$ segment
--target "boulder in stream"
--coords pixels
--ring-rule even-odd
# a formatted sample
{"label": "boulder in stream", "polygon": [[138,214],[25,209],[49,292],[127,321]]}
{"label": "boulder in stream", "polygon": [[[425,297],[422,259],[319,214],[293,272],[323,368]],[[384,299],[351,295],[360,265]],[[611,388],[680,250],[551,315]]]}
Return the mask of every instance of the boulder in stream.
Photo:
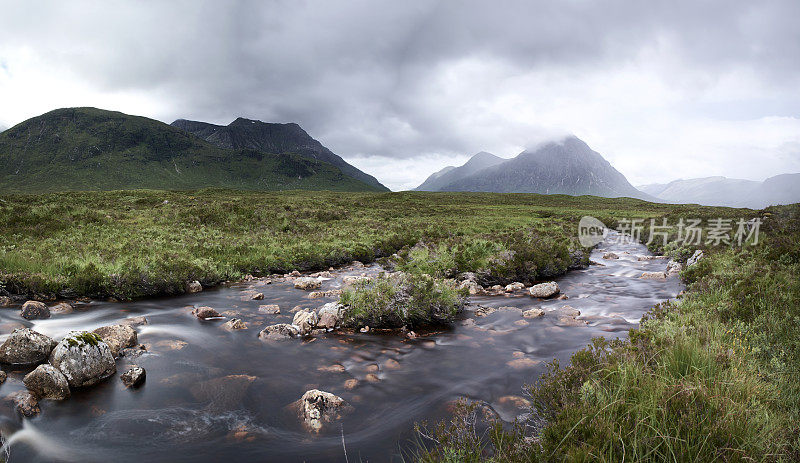
{"label": "boulder in stream", "polygon": [[544,315],[544,311],[542,309],[536,308],[531,308],[533,309],[529,309],[522,312],[522,316],[525,318],[536,318],[540,317]]}
{"label": "boulder in stream", "polygon": [[548,298],[553,296],[559,293],[559,288],[557,283],[553,281],[539,284],[532,286],[529,290],[531,296],[539,298]]}
{"label": "boulder in stream", "polygon": [[295,313],[292,324],[299,329],[299,334],[304,336],[310,334],[312,330],[316,327],[318,320],[317,313],[308,309],[302,310]]}
{"label": "boulder in stream", "polygon": [[68,314],[73,312],[73,308],[72,305],[66,302],[61,302],[49,308],[51,314]]}
{"label": "boulder in stream", "polygon": [[10,401],[18,412],[25,417],[32,417],[40,413],[40,409],[38,405],[38,400],[35,395],[29,391],[25,390],[15,392],[7,396],[6,400]]}
{"label": "boulder in stream", "polygon": [[315,389],[312,389],[303,394],[299,402],[299,410],[301,418],[307,430],[311,432],[319,433],[325,423],[329,423],[339,419],[346,414],[353,410],[342,398],[331,393]]}
{"label": "boulder in stream", "polygon": [[316,325],[317,327],[329,329],[334,329],[341,321],[345,307],[337,302],[332,302],[321,306],[318,310],[318,317],[319,319]]}
{"label": "boulder in stream", "polygon": [[143,384],[146,378],[146,373],[145,369],[135,365],[133,365],[124,373],[120,375],[120,379],[126,387],[131,388],[135,388]]}
{"label": "boulder in stream", "polygon": [[276,324],[265,327],[259,334],[259,338],[263,340],[282,340],[297,337],[299,334],[299,329],[294,325],[286,323]]}
{"label": "boulder in stream", "polygon": [[298,289],[306,290],[310,290],[317,289],[321,286],[322,281],[316,278],[308,277],[299,277],[294,282],[294,287]]}
{"label": "boulder in stream", "polygon": [[606,252],[602,257],[603,259],[608,260],[619,259],[619,256],[616,254],[612,252]]}
{"label": "boulder in stream", "polygon": [[258,312],[272,315],[279,314],[281,313],[280,308],[277,304],[268,304],[266,305],[260,305],[258,309]]}
{"label": "boulder in stream", "polygon": [[46,335],[39,333],[28,328],[20,328],[14,330],[11,334],[0,346],[0,363],[19,365],[33,365],[45,362],[56,345],[55,341]]}
{"label": "boulder in stream", "polygon": [[110,348],[98,334],[82,331],[73,331],[58,343],[51,353],[49,363],[60,370],[67,379],[70,387],[80,387],[93,385],[107,378],[116,372],[116,365]]}
{"label": "boulder in stream", "polygon": [[0,296],[0,307],[8,307],[12,305],[13,301],[10,297],[6,296]]}
{"label": "boulder in stream", "polygon": [[121,349],[135,346],[138,342],[137,333],[129,324],[118,324],[100,327],[94,330],[110,348],[113,356],[116,357]]}
{"label": "boulder in stream", "polygon": [[70,396],[70,391],[67,379],[63,373],[56,368],[49,364],[43,364],[38,367],[23,377],[23,382],[27,389],[33,393],[36,397],[57,400],[64,400]]}
{"label": "boulder in stream", "polygon": [[21,316],[27,320],[40,319],[45,319],[50,318],[50,311],[46,304],[43,303],[43,302],[30,300],[24,303],[21,309]]}
{"label": "boulder in stream", "polygon": [[221,326],[224,330],[233,331],[247,329],[247,323],[238,318],[232,318],[226,322]]}
{"label": "boulder in stream", "polygon": [[210,307],[204,306],[200,306],[202,307],[197,307],[192,310],[192,314],[193,314],[198,318],[204,320],[206,319],[220,317],[220,314],[214,309]]}
{"label": "boulder in stream", "polygon": [[667,276],[665,272],[643,272],[639,279],[643,279],[660,280],[666,279]]}

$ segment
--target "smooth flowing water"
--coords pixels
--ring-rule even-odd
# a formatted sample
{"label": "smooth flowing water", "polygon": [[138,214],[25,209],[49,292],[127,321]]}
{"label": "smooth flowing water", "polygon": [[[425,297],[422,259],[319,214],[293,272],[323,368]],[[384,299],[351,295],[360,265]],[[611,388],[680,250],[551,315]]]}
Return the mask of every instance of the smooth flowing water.
{"label": "smooth flowing water", "polygon": [[[118,359],[120,373],[131,363],[147,370],[146,384],[137,390],[126,389],[116,375],[98,386],[72,392],[73,396],[62,402],[42,400],[40,416],[22,421],[7,402],[0,404],[0,423],[12,461],[129,462],[238,461],[345,461],[344,440],[349,461],[397,461],[413,437],[413,423],[424,420],[431,422],[447,417],[453,400],[463,397],[487,403],[505,421],[525,413],[523,386],[536,381],[552,358],[566,363],[573,352],[586,346],[593,336],[624,337],[646,311],[659,302],[675,297],[683,287],[677,277],[654,281],[639,278],[644,271],[664,271],[666,260],[636,260],[647,251],[641,244],[606,242],[593,251],[592,260],[603,264],[571,272],[557,280],[568,300],[538,300],[522,292],[511,295],[472,297],[462,319],[445,331],[420,334],[417,339],[375,333],[327,334],[307,339],[263,343],[256,334],[267,324],[291,322],[293,307],[318,307],[332,298],[310,299],[307,292],[294,288],[290,281],[244,282],[181,297],[122,303],[94,302],[77,306],[72,313],[55,315],[47,320],[29,321],[19,318],[19,310],[0,309],[0,341],[15,327],[26,326],[57,338],[76,328],[89,330],[135,316],[145,316],[149,324],[135,328],[148,353],[134,359]],[[353,412],[316,435],[308,434],[290,405],[313,387],[340,395],[353,406]],[[247,322],[250,329],[230,332],[220,328],[224,320],[200,321],[189,312],[195,306],[211,306],[228,318],[235,316]],[[543,308],[543,318],[523,318],[519,310],[505,309],[478,317],[474,310],[479,307]],[[339,288],[344,275],[379,272],[377,267],[340,269],[321,289]],[[15,371],[0,388],[0,398],[23,388],[22,378],[26,371]],[[566,304],[581,311],[580,323],[560,318]],[[279,304],[281,315],[260,314],[258,307],[267,304]],[[610,250],[621,256],[616,260],[601,259]],[[250,300],[254,291],[263,292],[264,300]]]}

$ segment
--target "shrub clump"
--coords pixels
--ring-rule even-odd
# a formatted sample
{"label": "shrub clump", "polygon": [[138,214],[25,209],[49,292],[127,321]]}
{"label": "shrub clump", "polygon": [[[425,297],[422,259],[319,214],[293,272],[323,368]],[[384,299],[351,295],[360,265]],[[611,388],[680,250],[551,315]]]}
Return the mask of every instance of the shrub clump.
{"label": "shrub clump", "polygon": [[347,307],[344,324],[352,327],[369,326],[373,328],[399,328],[405,326],[411,328],[440,325],[452,322],[464,306],[468,295],[466,290],[456,288],[454,281],[437,279],[425,274],[421,275],[402,273],[388,276],[384,275],[374,279],[357,282],[353,288],[345,291],[341,294],[340,302]]}

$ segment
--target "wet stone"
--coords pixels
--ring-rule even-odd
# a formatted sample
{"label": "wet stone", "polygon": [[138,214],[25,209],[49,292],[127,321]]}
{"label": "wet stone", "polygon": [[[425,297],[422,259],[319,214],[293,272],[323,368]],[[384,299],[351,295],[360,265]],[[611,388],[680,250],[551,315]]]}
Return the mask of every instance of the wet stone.
{"label": "wet stone", "polygon": [[194,309],[192,312],[197,318],[204,320],[211,318],[215,318],[220,316],[218,312],[214,309],[210,307],[202,306]]}
{"label": "wet stone", "polygon": [[26,319],[30,320],[37,319],[45,319],[50,318],[50,311],[46,304],[42,302],[38,301],[28,301],[23,304],[21,311],[21,316]]}
{"label": "wet stone", "polygon": [[0,362],[7,364],[22,365],[33,365],[45,362],[56,345],[56,341],[45,335],[27,328],[15,329],[12,333],[0,346]]}
{"label": "wet stone", "polygon": [[47,364],[39,365],[39,366],[23,378],[23,382],[27,389],[39,398],[58,400],[62,400],[70,397],[70,391],[67,379],[63,373],[51,365]]}
{"label": "wet stone", "polygon": [[268,304],[266,305],[260,305],[258,309],[258,312],[271,315],[280,314],[280,309],[278,305],[276,304]]}
{"label": "wet stone", "polygon": [[125,386],[129,388],[134,388],[138,387],[143,384],[146,378],[146,373],[145,369],[138,366],[131,366],[127,371],[120,375],[120,379]]}
{"label": "wet stone", "polygon": [[38,404],[38,400],[35,395],[28,391],[17,391],[7,396],[6,399],[12,403],[18,413],[25,417],[32,417],[40,413],[40,409]]}

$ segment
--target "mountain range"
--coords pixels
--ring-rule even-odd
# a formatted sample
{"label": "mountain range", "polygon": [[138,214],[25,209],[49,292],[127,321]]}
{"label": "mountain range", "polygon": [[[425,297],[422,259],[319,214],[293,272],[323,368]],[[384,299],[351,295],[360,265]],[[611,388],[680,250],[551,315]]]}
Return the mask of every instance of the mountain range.
{"label": "mountain range", "polygon": [[226,126],[182,119],[175,120],[171,125],[191,133],[204,140],[218,147],[229,149],[249,149],[267,153],[283,154],[288,153],[298,154],[304,157],[329,163],[337,167],[345,174],[383,191],[390,191],[386,187],[379,183],[378,180],[349,164],[313,138],[296,123],[266,123],[261,121],[242,118],[238,118],[230,124]]}
{"label": "mountain range", "polygon": [[634,188],[627,179],[600,155],[575,136],[569,136],[560,141],[547,143],[531,149],[527,149],[512,159],[503,159],[485,152],[478,153],[462,166],[444,169],[430,176],[417,190],[438,191],[456,191],[590,195],[606,197],[629,197],[652,200],[651,196]]}
{"label": "mountain range", "polygon": [[446,167],[428,177],[419,187],[414,189],[418,191],[442,191],[452,183],[477,173],[482,170],[500,164],[506,160],[490,153],[482,151],[474,155],[463,165],[459,167],[451,166]]}
{"label": "mountain range", "polygon": [[688,203],[715,206],[742,207],[760,209],[770,205],[787,204],[800,202],[800,173],[794,174],[784,174],[771,177],[762,182],[749,180],[727,178],[720,176],[690,179],[679,179],[666,184],[650,184],[637,187],[642,191],[670,203]]}
{"label": "mountain range", "polygon": [[[0,192],[28,193],[73,190],[150,189],[195,189],[209,187],[267,190],[299,189],[353,191],[384,191],[388,190],[372,178],[369,183],[344,173],[341,165],[346,163],[310,137],[296,125],[288,124],[290,132],[303,135],[297,143],[289,137],[283,137],[278,152],[237,144],[235,148],[213,144],[191,133],[156,120],[93,108],[62,108],[27,120],[0,133]],[[309,150],[314,148],[332,156],[337,165],[309,154]]]}

